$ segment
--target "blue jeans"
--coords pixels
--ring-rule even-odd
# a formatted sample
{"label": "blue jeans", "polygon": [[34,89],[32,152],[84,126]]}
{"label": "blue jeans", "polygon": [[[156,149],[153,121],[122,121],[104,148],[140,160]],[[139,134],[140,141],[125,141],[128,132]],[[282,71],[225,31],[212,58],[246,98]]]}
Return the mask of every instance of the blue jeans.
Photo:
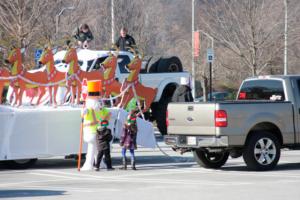
{"label": "blue jeans", "polygon": [[[135,149],[128,149],[130,150],[131,160],[134,160],[135,159],[134,150]],[[122,157],[125,158],[126,158],[126,148],[122,148]]]}

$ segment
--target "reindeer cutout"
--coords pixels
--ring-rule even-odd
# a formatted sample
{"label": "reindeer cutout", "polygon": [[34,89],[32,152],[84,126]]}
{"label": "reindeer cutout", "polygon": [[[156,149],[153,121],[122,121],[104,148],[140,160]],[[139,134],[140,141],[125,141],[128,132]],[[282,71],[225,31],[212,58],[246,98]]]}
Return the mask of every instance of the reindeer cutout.
{"label": "reindeer cutout", "polygon": [[131,85],[128,92],[125,93],[123,97],[123,101],[121,103],[121,107],[125,107],[134,96],[136,91],[136,94],[139,101],[144,101],[144,105],[143,112],[147,111],[150,107],[155,97],[157,92],[157,88],[154,89],[143,85],[139,82],[139,75],[141,68],[142,63],[142,59],[138,57],[133,49],[135,56],[134,58],[127,66],[130,72],[121,89],[122,91],[127,88],[127,86]]}
{"label": "reindeer cutout", "polygon": [[11,77],[11,74],[9,70],[10,69],[4,68],[6,67],[1,67],[0,70],[0,104],[2,104],[2,99],[3,91],[4,87],[9,85],[10,81],[8,79],[4,79],[9,77],[10,75]]}
{"label": "reindeer cutout", "polygon": [[[71,101],[74,105],[75,99],[75,95],[77,92],[77,104],[79,104],[81,92],[81,84],[84,78],[88,80],[103,80],[103,72],[100,70],[88,72],[81,70],[79,65],[78,62],[77,52],[75,48],[69,46],[69,47],[62,62],[69,64],[68,76],[72,76],[72,77],[69,81],[68,79],[67,85],[71,87],[72,92],[72,96]],[[69,91],[68,89],[67,94]]]}
{"label": "reindeer cutout", "polygon": [[115,78],[115,73],[118,62],[117,64],[118,55],[118,51],[116,55],[109,53],[109,55],[101,64],[101,65],[104,69],[104,73],[102,85],[104,93],[104,97],[117,96],[120,92],[121,85]]}
{"label": "reindeer cutout", "polygon": [[[53,55],[51,47],[50,46],[45,48],[39,60],[39,64],[46,65],[47,81],[49,83],[57,83],[62,81],[65,80],[66,73],[60,72],[57,70],[54,64],[54,55]],[[52,86],[49,86],[48,88],[49,94],[50,104],[56,106],[57,104],[56,100],[56,96],[58,88],[61,84],[56,84]],[[65,82],[62,83],[65,85]]]}
{"label": "reindeer cutout", "polygon": [[42,97],[45,93],[45,88],[44,86],[40,86],[36,83],[45,84],[47,83],[47,76],[46,72],[40,72],[40,71],[32,73],[33,72],[28,72],[23,69],[22,62],[22,57],[20,48],[15,48],[15,47],[11,49],[11,50],[6,61],[11,64],[12,64],[11,75],[15,76],[19,75],[23,77],[18,77],[18,78],[10,82],[10,84],[13,88],[14,92],[16,95],[16,102],[15,102],[17,106],[21,106],[22,104],[22,100],[23,94],[26,89],[33,88],[39,88],[39,96],[37,102],[37,104],[39,104]]}

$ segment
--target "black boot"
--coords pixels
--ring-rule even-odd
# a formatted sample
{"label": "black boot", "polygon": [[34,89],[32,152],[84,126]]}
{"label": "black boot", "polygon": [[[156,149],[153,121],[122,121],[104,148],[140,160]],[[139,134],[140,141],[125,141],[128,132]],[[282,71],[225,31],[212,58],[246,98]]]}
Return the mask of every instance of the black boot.
{"label": "black boot", "polygon": [[132,170],[136,170],[135,163],[135,159],[132,159],[131,162],[131,166]]}
{"label": "black boot", "polygon": [[112,168],[112,164],[111,160],[108,160],[106,163],[107,167],[108,172],[109,171],[114,170],[113,166]]}
{"label": "black boot", "polygon": [[125,158],[123,158],[122,161],[123,166],[119,169],[123,170],[127,170],[127,159]]}
{"label": "black boot", "polygon": [[107,168],[108,171],[114,170],[114,168],[112,166],[112,162],[111,158],[110,153],[107,153],[105,156],[105,161]]}

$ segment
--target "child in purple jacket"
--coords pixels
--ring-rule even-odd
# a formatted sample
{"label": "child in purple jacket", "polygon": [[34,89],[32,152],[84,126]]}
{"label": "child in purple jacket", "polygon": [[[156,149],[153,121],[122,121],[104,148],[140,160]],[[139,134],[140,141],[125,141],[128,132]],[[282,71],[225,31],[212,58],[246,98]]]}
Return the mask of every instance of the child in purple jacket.
{"label": "child in purple jacket", "polygon": [[131,111],[133,112],[130,112],[127,119],[127,123],[125,123],[121,137],[120,142],[121,147],[122,145],[122,157],[123,167],[120,168],[127,171],[127,165],[126,150],[129,150],[131,155],[131,164],[132,170],[136,170],[135,163],[135,159],[134,150],[137,149],[136,139],[137,137],[137,125],[136,120],[137,116],[136,115],[136,111]]}

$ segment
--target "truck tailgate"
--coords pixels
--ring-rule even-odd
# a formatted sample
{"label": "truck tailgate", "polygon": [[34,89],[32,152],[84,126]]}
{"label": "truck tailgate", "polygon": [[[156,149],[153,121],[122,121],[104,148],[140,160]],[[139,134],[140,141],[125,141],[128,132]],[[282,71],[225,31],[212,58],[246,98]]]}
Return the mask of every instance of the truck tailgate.
{"label": "truck tailgate", "polygon": [[168,106],[168,124],[169,122],[168,130],[168,134],[175,134],[180,135],[178,134],[201,135],[216,135],[214,116],[215,108],[215,103],[170,103]]}

